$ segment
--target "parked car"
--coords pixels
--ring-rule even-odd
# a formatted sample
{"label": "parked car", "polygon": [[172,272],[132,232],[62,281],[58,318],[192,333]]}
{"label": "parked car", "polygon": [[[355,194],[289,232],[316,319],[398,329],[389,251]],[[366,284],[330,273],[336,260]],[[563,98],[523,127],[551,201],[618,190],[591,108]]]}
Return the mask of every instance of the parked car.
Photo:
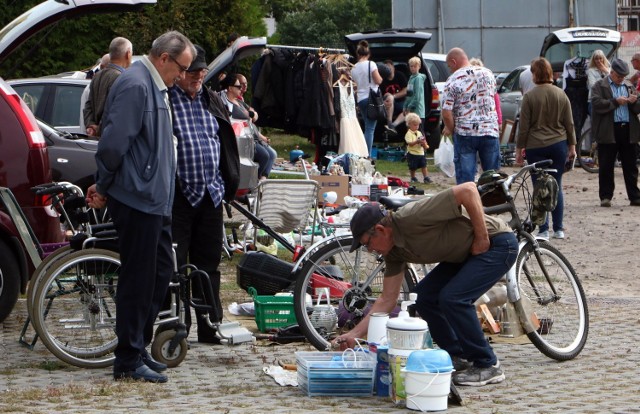
{"label": "parked car", "polygon": [[[57,243],[64,240],[59,218],[44,198],[35,195],[30,191],[31,187],[52,181],[52,175],[46,140],[32,112],[16,92],[7,82],[0,78],[0,160],[0,186],[11,190],[40,243]],[[155,4],[157,0],[102,0],[98,2],[87,0],[64,1],[48,0],[32,8],[0,30],[0,63],[8,58],[11,52],[30,37],[48,26],[68,17],[74,17],[89,13],[100,12],[134,11],[147,4]],[[18,230],[5,209],[0,209],[0,322],[4,320],[13,308],[20,292],[24,293],[33,268],[20,240]]]}
{"label": "parked car", "polygon": [[85,134],[80,125],[80,118],[82,114],[81,97],[84,90],[91,81],[86,79],[67,78],[54,76],[49,77],[9,80],[8,82],[27,104],[36,117],[59,130],[74,133]]}
{"label": "parked car", "polygon": [[67,181],[79,186],[86,192],[87,188],[91,185],[95,183],[95,176],[96,169],[95,154],[98,144],[98,140],[83,134],[75,134],[55,128],[38,119],[38,124],[43,134],[47,146],[49,162],[51,168],[52,180],[57,182],[62,181]]}
{"label": "parked car", "polygon": [[522,99],[522,94],[519,82],[520,74],[525,70],[529,68],[529,65],[524,65],[516,68],[508,74],[498,89],[502,114],[503,122],[509,120],[515,120],[517,114],[519,110]]}
{"label": "parked car", "polygon": [[510,72],[497,72],[499,73],[495,73],[496,86],[499,88],[509,73]]}
{"label": "parked car", "polygon": [[423,58],[435,82],[438,89],[440,96],[441,101],[442,99],[444,90],[444,86],[448,78],[451,73],[447,65],[446,60],[446,54],[427,53],[423,53]]}
{"label": "parked car", "polygon": [[[548,59],[555,74],[562,74],[563,66],[566,61],[577,56],[589,58],[596,49],[601,49],[610,61],[613,57],[621,42],[621,36],[619,32],[607,29],[594,27],[576,27],[555,31],[546,36],[543,42],[540,55]],[[504,80],[498,90],[500,98],[503,120],[514,120],[518,112],[522,98],[519,82],[520,74],[530,65],[523,65],[515,68]],[[559,86],[563,85],[559,81]]]}
{"label": "parked car", "polygon": [[[440,132],[441,116],[439,91],[434,77],[430,71],[431,64],[434,60],[425,60],[422,50],[431,37],[430,33],[411,30],[385,30],[350,34],[345,36],[345,41],[350,55],[355,57],[358,43],[362,40],[366,40],[369,44],[372,61],[381,62],[387,59],[393,60],[397,70],[402,71],[409,79],[410,73],[408,66],[408,60],[415,55],[423,58],[423,64],[419,72],[426,74],[425,89],[425,122],[424,129],[428,136],[428,143],[432,150],[438,147],[440,139]],[[396,139],[403,140],[406,129],[403,124],[398,130],[398,135]],[[379,122],[377,128],[376,137],[379,142],[382,135],[383,125]],[[436,63],[436,67],[440,68],[440,64]]]}

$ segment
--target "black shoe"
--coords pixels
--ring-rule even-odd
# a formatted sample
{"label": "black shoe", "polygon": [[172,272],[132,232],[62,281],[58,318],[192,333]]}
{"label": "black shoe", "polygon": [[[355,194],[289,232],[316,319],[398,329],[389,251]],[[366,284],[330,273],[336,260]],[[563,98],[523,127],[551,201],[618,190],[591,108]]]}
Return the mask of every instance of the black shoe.
{"label": "black shoe", "polygon": [[630,206],[640,206],[640,200],[633,200],[630,202]]}
{"label": "black shoe", "polygon": [[141,356],[142,362],[149,368],[157,373],[165,372],[167,368],[168,368],[166,364],[159,362],[154,360],[149,353],[145,351],[146,352],[142,355]]}
{"label": "black shoe", "polygon": [[131,379],[137,381],[142,381],[156,383],[165,383],[168,381],[168,377],[164,375],[158,373],[154,371],[144,364],[142,364],[134,370],[130,371],[114,371],[114,378],[116,381],[120,380]]}
{"label": "black shoe", "polygon": [[198,339],[198,343],[213,344],[219,345],[221,344],[221,340],[219,337],[215,336],[204,336],[200,337],[199,335]]}
{"label": "black shoe", "polygon": [[407,188],[406,194],[409,195],[424,195],[424,190],[416,188],[415,186],[411,186]]}

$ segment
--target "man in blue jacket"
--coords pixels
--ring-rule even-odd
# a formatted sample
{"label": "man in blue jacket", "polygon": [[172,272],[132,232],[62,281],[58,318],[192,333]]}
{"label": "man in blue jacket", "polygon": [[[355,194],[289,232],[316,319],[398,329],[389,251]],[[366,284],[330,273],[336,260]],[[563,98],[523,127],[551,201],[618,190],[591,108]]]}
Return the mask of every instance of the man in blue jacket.
{"label": "man in blue jacket", "polygon": [[168,367],[151,359],[146,349],[153,336],[153,325],[165,297],[173,269],[171,230],[171,216],[176,170],[176,153],[172,127],[172,118],[167,90],[176,80],[184,77],[196,54],[193,44],[180,32],[172,31],[159,36],[153,43],[149,53],[120,75],[110,90],[102,121],[102,135],[96,155],[97,170],[96,185],[88,189],[87,200],[90,206],[99,208],[107,205],[118,233],[121,267],[117,286],[116,329],[118,344],[115,350],[114,375],[115,380],[128,378],[152,382],[167,382],[167,377],[160,373]]}

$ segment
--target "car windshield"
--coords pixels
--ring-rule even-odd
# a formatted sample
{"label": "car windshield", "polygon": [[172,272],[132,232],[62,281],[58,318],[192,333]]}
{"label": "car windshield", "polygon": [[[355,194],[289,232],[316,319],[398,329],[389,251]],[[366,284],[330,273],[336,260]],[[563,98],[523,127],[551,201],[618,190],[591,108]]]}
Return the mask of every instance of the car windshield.
{"label": "car windshield", "polygon": [[608,42],[590,42],[588,43],[559,43],[552,46],[545,52],[545,58],[551,62],[559,63],[563,63],[567,60],[577,56],[581,57],[590,58],[593,52],[598,49],[602,50],[605,56],[609,56],[612,52],[616,45],[616,44]]}

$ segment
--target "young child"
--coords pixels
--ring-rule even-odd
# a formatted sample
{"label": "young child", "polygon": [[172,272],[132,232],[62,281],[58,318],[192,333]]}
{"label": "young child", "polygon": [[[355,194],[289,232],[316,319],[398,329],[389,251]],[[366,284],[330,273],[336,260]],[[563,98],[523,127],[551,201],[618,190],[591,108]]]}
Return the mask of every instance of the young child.
{"label": "young child", "polygon": [[415,113],[408,113],[405,117],[405,121],[408,129],[405,138],[408,150],[407,153],[407,160],[412,182],[417,182],[416,173],[417,168],[421,168],[424,183],[432,183],[432,180],[428,176],[427,165],[425,155],[425,149],[428,149],[429,147],[424,136],[420,130],[421,118]]}

